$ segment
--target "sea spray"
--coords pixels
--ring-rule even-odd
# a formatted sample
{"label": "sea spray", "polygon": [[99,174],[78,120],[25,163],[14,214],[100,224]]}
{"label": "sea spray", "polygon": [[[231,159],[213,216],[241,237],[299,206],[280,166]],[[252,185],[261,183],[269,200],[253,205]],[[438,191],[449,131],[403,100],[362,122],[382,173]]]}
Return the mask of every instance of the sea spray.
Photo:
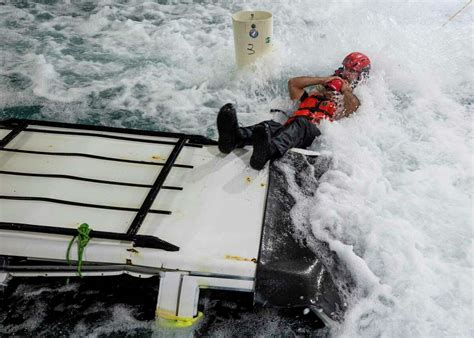
{"label": "sea spray", "polygon": [[[373,61],[371,79],[354,91],[363,104],[351,118],[321,125],[323,134],[311,147],[333,155],[333,166],[321,178],[308,216],[314,236],[326,241],[352,271],[359,288],[350,304],[345,321],[336,336],[472,336],[472,213],[473,172],[472,105],[472,5],[443,27],[451,15],[464,5],[465,1],[427,2],[396,1],[318,2],[307,1],[271,1],[220,2],[210,1],[104,2],[6,1],[0,7],[0,38],[2,42],[0,81],[0,104],[2,108],[26,106],[26,110],[1,110],[0,118],[24,117],[201,134],[216,138],[215,118],[219,107],[227,102],[237,103],[239,122],[249,125],[272,117],[268,112],[270,108],[292,109],[286,88],[289,77],[306,75],[330,75],[347,53],[355,50],[367,53]],[[231,12],[256,8],[273,12],[275,51],[272,61],[258,63],[252,73],[235,74],[231,21]],[[120,325],[121,309],[114,324]],[[113,333],[114,321],[109,326]]]}

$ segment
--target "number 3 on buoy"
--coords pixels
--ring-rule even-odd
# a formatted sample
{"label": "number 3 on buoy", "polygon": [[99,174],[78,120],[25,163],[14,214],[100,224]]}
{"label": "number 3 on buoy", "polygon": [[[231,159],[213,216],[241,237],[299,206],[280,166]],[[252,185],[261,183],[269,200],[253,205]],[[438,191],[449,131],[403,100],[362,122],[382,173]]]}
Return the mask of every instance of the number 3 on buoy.
{"label": "number 3 on buoy", "polygon": [[255,50],[253,49],[254,45],[249,43],[247,49],[248,53],[246,54],[251,55],[255,54]]}

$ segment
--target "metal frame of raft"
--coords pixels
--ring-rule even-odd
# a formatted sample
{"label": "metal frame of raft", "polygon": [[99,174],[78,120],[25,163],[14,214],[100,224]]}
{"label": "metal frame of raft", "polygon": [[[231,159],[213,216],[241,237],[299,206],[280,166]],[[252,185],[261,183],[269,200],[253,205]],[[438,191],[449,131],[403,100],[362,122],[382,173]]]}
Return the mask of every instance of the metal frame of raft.
{"label": "metal frame of raft", "polygon": [[[199,289],[206,288],[254,293],[255,305],[278,307],[309,307],[326,325],[331,326],[342,318],[345,306],[338,294],[330,269],[326,269],[321,257],[333,262],[331,266],[337,265],[337,258],[324,243],[311,240],[318,248],[317,254],[293,237],[294,225],[289,213],[295,202],[288,190],[288,179],[276,162],[257,174],[247,172],[241,157],[217,157],[216,142],[201,136],[149,131],[19,119],[0,121],[0,129],[9,130],[0,141],[0,152],[18,153],[47,156],[92,158],[101,161],[115,161],[147,166],[160,166],[160,172],[153,176],[153,170],[145,170],[150,174],[149,181],[126,182],[131,176],[117,176],[116,181],[107,180],[108,176],[83,177],[84,172],[28,172],[31,165],[0,169],[0,175],[5,175],[34,178],[59,178],[68,180],[147,189],[141,206],[125,207],[67,200],[61,195],[60,199],[43,196],[43,185],[31,196],[11,196],[12,190],[6,189],[0,200],[39,201],[80,207],[134,212],[124,233],[91,230],[88,236],[92,238],[131,242],[134,247],[149,248],[139,251],[115,242],[117,248],[126,250],[126,255],[119,254],[120,259],[88,261],[82,268],[82,276],[105,276],[126,273],[142,279],[160,275],[156,314],[157,319],[175,327],[190,326],[202,316],[198,311]],[[14,149],[4,148],[24,132],[86,136],[165,145],[171,150],[164,163],[134,160],[75,152],[48,152],[44,148]],[[202,226],[201,237],[193,237],[187,242],[175,236],[171,239],[183,248],[152,235],[138,235],[147,214],[161,214],[175,232],[182,231],[178,216],[183,216],[183,210],[170,203],[167,208],[175,211],[151,209],[161,189],[174,190],[183,201],[185,196],[195,198],[207,187],[207,197],[218,207],[222,199],[233,208],[213,215],[214,227]],[[75,267],[69,266],[56,255],[36,256],[15,250],[15,242],[7,243],[8,238],[3,242],[12,246],[0,256],[0,285],[11,276],[29,277],[40,276],[76,276]],[[24,233],[55,234],[72,237],[78,235],[78,229],[45,225],[51,221],[38,225],[29,219],[19,217],[0,221],[0,230]],[[298,185],[311,186],[314,192],[318,184],[316,174],[322,175],[327,167],[323,159],[318,159],[317,171],[304,169],[310,165],[304,153],[290,152],[280,162],[296,168],[300,179]],[[229,212],[235,212],[229,230],[236,229],[239,221],[239,234],[213,235]],[[194,147],[190,153],[199,153],[192,163],[197,166],[175,163],[184,147]],[[172,168],[179,168],[200,184],[191,181],[173,180],[174,173],[169,177]],[[213,172],[210,181],[198,179],[203,170],[209,171],[209,162],[215,169],[217,162],[222,170]],[[197,244],[209,241],[218,249],[208,255],[207,249]],[[218,202],[212,199],[215,190],[214,179],[222,187],[227,184],[219,193]],[[133,137],[132,135],[170,138],[174,140],[156,140]],[[159,227],[145,222],[142,231],[154,231]],[[245,189],[235,189],[235,179],[245,181]],[[181,192],[187,181],[195,190],[187,188],[186,193]],[[192,248],[204,252],[195,259]],[[209,224],[209,219],[202,217],[195,221]],[[237,252],[237,256],[227,254],[229,247]],[[246,214],[235,213],[249,208],[253,211]],[[172,182],[170,186],[163,185],[167,178]],[[242,247],[234,246],[234,242],[246,244]],[[109,134],[97,134],[90,131],[106,132]],[[23,241],[23,234],[14,239]],[[201,215],[191,212],[187,217]],[[185,150],[180,158],[187,158]],[[186,224],[194,224],[194,218]],[[116,255],[118,251],[114,251],[109,257]],[[91,199],[96,203],[103,200]],[[149,157],[136,157],[143,160]]]}
{"label": "metal frame of raft", "polygon": [[[178,251],[179,247],[154,236],[142,235],[137,234],[144,220],[148,213],[154,213],[170,215],[171,211],[150,209],[160,189],[182,190],[182,187],[164,186],[164,182],[173,167],[178,167],[192,169],[194,166],[174,164],[184,146],[197,147],[207,144],[215,144],[215,142],[198,135],[187,135],[183,134],[151,131],[145,131],[108,127],[21,119],[10,119],[0,123],[3,129],[12,129],[0,142],[0,151],[25,153],[42,155],[87,157],[107,161],[115,161],[160,166],[161,170],[153,185],[142,185],[124,182],[118,182],[92,179],[84,177],[65,175],[43,174],[4,171],[0,171],[0,175],[13,175],[39,177],[47,177],[64,178],[106,184],[146,187],[150,189],[144,201],[139,209],[76,202],[40,197],[8,196],[0,195],[0,199],[39,201],[93,208],[137,212],[126,233],[118,233],[92,230],[90,234],[91,238],[97,238],[124,241],[131,241],[135,247],[141,247],[159,249],[167,251]],[[29,151],[18,149],[4,149],[7,145],[24,131],[29,132],[87,136],[98,137],[148,143],[165,144],[174,146],[166,162],[162,163],[129,160],[79,153],[57,153],[51,152]],[[0,230],[4,230],[73,236],[77,234],[77,229],[18,223],[0,222]],[[84,132],[49,130],[31,128],[31,126],[40,126],[77,129],[145,136],[156,136],[178,138],[178,142],[151,140],[102,134],[96,134]]]}

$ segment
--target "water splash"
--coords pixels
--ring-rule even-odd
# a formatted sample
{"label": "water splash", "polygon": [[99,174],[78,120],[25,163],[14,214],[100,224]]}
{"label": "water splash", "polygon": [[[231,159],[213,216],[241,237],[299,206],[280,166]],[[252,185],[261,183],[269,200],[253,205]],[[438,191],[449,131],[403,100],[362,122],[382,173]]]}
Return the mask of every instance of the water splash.
{"label": "water splash", "polygon": [[[323,136],[312,147],[333,156],[333,166],[322,178],[309,215],[315,236],[327,241],[352,270],[360,291],[351,304],[348,317],[337,336],[473,336],[471,287],[473,243],[472,196],[473,188],[472,87],[472,5],[443,28],[448,18],[463,5],[464,1],[376,2],[248,1],[230,3],[222,1],[89,2],[27,1],[0,4],[0,35],[3,45],[0,61],[0,107],[34,106],[38,109],[1,111],[0,118],[31,116],[44,119],[196,133],[216,137],[215,120],[217,109],[226,102],[237,102],[241,124],[249,124],[273,117],[268,112],[270,108],[290,109],[292,104],[287,97],[286,82],[292,76],[330,74],[349,51],[361,50],[373,59],[372,78],[354,91],[363,103],[358,112],[348,119],[322,125]],[[235,11],[253,8],[272,11],[274,17],[275,53],[248,73],[235,73],[230,14]]]}

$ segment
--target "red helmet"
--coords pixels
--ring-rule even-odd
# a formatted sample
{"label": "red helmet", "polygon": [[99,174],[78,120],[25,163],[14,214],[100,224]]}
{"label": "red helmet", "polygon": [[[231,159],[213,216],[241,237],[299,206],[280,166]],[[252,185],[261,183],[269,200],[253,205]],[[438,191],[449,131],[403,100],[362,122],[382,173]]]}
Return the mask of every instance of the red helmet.
{"label": "red helmet", "polygon": [[371,62],[369,58],[365,55],[359,52],[354,52],[352,53],[351,53],[345,57],[342,63],[345,69],[356,71],[360,73],[361,73],[369,70]]}
{"label": "red helmet", "polygon": [[325,82],[325,87],[333,91],[335,91],[340,92],[342,87],[343,81],[339,79],[335,79],[330,81],[326,83]]}

